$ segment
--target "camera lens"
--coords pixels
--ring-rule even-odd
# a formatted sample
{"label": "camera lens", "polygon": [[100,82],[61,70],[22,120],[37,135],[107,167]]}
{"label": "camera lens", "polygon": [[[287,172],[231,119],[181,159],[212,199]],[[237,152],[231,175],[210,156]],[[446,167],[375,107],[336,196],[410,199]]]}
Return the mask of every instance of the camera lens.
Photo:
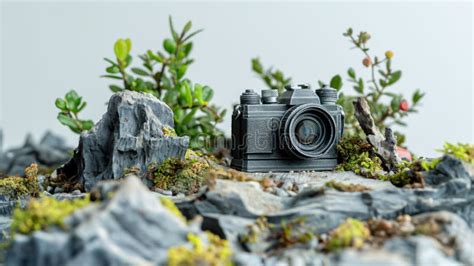
{"label": "camera lens", "polygon": [[317,104],[310,103],[291,107],[284,115],[280,124],[280,136],[284,149],[289,153],[299,158],[316,158],[324,154],[334,145],[336,137],[336,125],[334,120],[330,114],[321,106]]}
{"label": "camera lens", "polygon": [[306,120],[300,121],[296,126],[296,136],[298,140],[301,144],[306,145],[313,144],[317,139],[319,135],[320,131],[319,125],[313,121],[308,119]]}

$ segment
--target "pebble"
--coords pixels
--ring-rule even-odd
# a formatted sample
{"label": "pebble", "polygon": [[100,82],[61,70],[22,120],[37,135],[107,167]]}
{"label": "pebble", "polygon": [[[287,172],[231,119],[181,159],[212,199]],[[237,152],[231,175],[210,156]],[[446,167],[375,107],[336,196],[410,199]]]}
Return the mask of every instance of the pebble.
{"label": "pebble", "polygon": [[288,195],[292,197],[293,197],[297,195],[297,193],[291,190],[287,191]]}
{"label": "pebble", "polygon": [[55,187],[54,190],[54,194],[59,193],[65,192],[64,191],[64,189],[60,187]]}
{"label": "pebble", "polygon": [[82,192],[79,190],[75,190],[70,193],[73,195],[81,195]]}
{"label": "pebble", "polygon": [[293,182],[289,180],[285,180],[282,186],[280,187],[283,189],[287,191],[292,190],[293,186]]}

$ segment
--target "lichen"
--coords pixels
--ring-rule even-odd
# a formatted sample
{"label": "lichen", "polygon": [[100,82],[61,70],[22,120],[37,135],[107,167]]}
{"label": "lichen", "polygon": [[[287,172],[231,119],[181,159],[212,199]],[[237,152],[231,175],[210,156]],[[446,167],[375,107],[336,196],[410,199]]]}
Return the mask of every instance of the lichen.
{"label": "lichen", "polygon": [[445,142],[443,149],[437,151],[441,152],[446,155],[451,155],[461,160],[471,164],[474,164],[474,144],[463,143],[453,144],[447,142],[446,144]]}
{"label": "lichen", "polygon": [[344,171],[352,171],[357,174],[363,176],[370,178],[380,178],[382,169],[382,161],[375,153],[372,146],[365,140],[359,137],[355,136],[341,138],[340,142],[337,147],[340,163],[335,170]]}
{"label": "lichen", "polygon": [[224,266],[233,265],[232,258],[232,251],[227,240],[220,239],[219,237],[206,231],[207,240],[208,240],[206,244],[199,236],[192,233],[188,234],[188,245],[173,247],[168,250],[168,265],[171,266],[203,265],[216,266]]}
{"label": "lichen", "polygon": [[324,248],[328,251],[333,251],[342,248],[350,247],[357,248],[361,248],[366,240],[370,237],[370,231],[363,222],[349,217],[346,221],[341,224],[336,228],[329,233],[329,238]]}
{"label": "lichen", "polygon": [[12,216],[11,233],[13,237],[16,233],[23,234],[30,234],[35,231],[44,230],[52,226],[58,227],[62,229],[66,229],[64,222],[64,218],[68,216],[78,209],[90,204],[89,196],[83,199],[67,200],[62,201],[49,197],[43,197],[38,199],[31,199],[24,209],[17,207],[14,211]]}
{"label": "lichen", "polygon": [[11,176],[0,179],[0,194],[6,196],[11,199],[18,199],[24,196],[29,196],[36,197],[39,195],[40,191],[37,178],[38,176],[38,164],[33,164],[26,168],[25,169],[25,177]]}
{"label": "lichen", "polygon": [[164,197],[160,197],[160,201],[162,205],[166,208],[174,215],[180,219],[181,221],[186,222],[186,219],[171,199]]}
{"label": "lichen", "polygon": [[325,186],[339,191],[346,192],[361,192],[368,191],[372,190],[370,188],[363,185],[357,184],[347,184],[340,182],[334,181],[336,180],[332,180],[330,181],[325,183]]}
{"label": "lichen", "polygon": [[166,137],[176,137],[177,135],[175,130],[174,129],[174,128],[167,126],[165,126],[162,128],[163,134]]}
{"label": "lichen", "polygon": [[203,160],[195,159],[189,159],[183,160],[176,158],[169,158],[160,165],[158,167],[157,164],[150,164],[148,167],[149,176],[151,175],[155,187],[166,190],[170,190],[175,194],[180,193],[191,194],[197,192],[203,184],[205,180],[205,171],[209,168],[209,164]]}

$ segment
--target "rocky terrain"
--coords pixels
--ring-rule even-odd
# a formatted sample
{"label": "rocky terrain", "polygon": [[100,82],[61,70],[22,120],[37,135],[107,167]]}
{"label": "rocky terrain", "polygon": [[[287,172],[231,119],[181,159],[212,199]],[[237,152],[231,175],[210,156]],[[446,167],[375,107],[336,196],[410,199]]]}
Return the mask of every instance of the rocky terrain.
{"label": "rocky terrain", "polygon": [[[474,209],[473,166],[452,156],[444,155],[434,167],[420,172],[423,186],[398,187],[387,181],[367,178],[348,171],[320,172],[244,174],[207,160],[195,153],[186,151],[187,139],[178,137],[167,129],[173,127],[172,111],[161,102],[138,93],[127,92],[113,95],[107,112],[91,132],[82,135],[72,159],[53,173],[45,176],[29,167],[24,178],[28,180],[34,174],[38,192],[5,193],[0,194],[0,227],[3,246],[0,258],[7,265],[100,265],[104,264],[125,265],[275,265],[474,265]],[[9,157],[8,167],[0,168],[10,175],[20,175],[31,162],[46,163],[41,148],[32,148],[46,144],[59,149],[56,141],[42,141],[37,145],[30,145],[22,154],[34,154],[34,158],[21,166],[21,172],[10,172],[17,158]],[[151,168],[146,166],[155,161],[164,165],[170,164],[167,157],[177,157],[191,163],[191,167],[184,163],[177,168],[165,169],[161,167],[150,176]],[[165,179],[176,186],[163,187],[164,181],[157,179],[170,171],[174,173]],[[173,179],[186,177],[182,172],[193,178],[191,183]],[[174,188],[178,185],[190,189],[189,193]],[[63,158],[53,163],[67,161]],[[200,185],[194,187],[196,179]]]}

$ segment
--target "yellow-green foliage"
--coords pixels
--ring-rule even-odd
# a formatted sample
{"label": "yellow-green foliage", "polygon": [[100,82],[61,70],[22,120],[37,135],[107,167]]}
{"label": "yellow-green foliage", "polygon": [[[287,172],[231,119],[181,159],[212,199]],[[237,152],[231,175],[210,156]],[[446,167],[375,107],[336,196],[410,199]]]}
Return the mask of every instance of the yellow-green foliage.
{"label": "yellow-green foliage", "polygon": [[292,220],[288,223],[284,221],[281,224],[281,232],[276,234],[276,236],[279,241],[279,247],[288,247],[297,244],[303,244],[307,243],[313,239],[314,235],[310,229],[305,226],[305,218],[299,218]]}
{"label": "yellow-green foliage", "polygon": [[370,237],[370,231],[363,222],[349,217],[346,221],[341,224],[336,228],[330,232],[328,240],[325,247],[329,251],[333,251],[342,248],[348,247],[361,248],[366,240]]}
{"label": "yellow-green foliage", "polygon": [[400,164],[397,167],[398,172],[384,177],[386,179],[396,186],[401,187],[412,184],[417,183],[423,183],[423,178],[422,171],[428,171],[433,170],[437,166],[440,161],[439,157],[438,159],[426,160],[421,159],[410,162],[404,161]]}
{"label": "yellow-green foliage", "polygon": [[232,253],[228,241],[220,239],[219,237],[211,233],[206,232],[208,243],[203,243],[202,239],[198,236],[190,233],[188,236],[188,240],[192,247],[183,246],[173,247],[168,250],[168,266],[190,266],[194,265],[211,266],[222,266],[233,265],[232,260]]}
{"label": "yellow-green foliage", "polygon": [[370,191],[371,189],[365,186],[358,184],[346,184],[341,182],[337,182],[337,181],[332,180],[330,181],[325,183],[325,186],[339,191],[346,192],[357,192]]}
{"label": "yellow-green foliage", "polygon": [[205,180],[204,175],[209,166],[205,161],[197,159],[198,158],[182,160],[175,158],[168,158],[158,167],[152,165],[148,170],[151,171],[154,178],[154,183],[155,187],[166,190],[170,190],[174,193],[180,193],[190,194],[198,191]]}
{"label": "yellow-green foliage", "polygon": [[16,208],[13,213],[12,219],[11,230],[12,235],[17,233],[24,234],[29,234],[35,231],[44,230],[51,226],[57,226],[60,228],[65,229],[64,224],[64,218],[70,215],[76,210],[89,204],[90,202],[88,197],[81,199],[60,201],[50,197],[43,197],[39,199],[33,199],[29,201],[25,209],[20,208]]}
{"label": "yellow-green foliage", "polygon": [[184,222],[186,222],[186,219],[179,210],[171,199],[164,197],[160,197],[160,201],[162,205],[166,208],[173,214],[178,217],[178,218]]}
{"label": "yellow-green foliage", "polygon": [[176,137],[177,135],[174,128],[168,126],[164,126],[162,129],[163,133],[165,137]]}
{"label": "yellow-green foliage", "polygon": [[360,175],[371,178],[379,178],[378,172],[382,170],[382,161],[375,154],[371,145],[365,140],[357,136],[343,137],[337,147],[339,159],[341,163],[337,166],[336,170],[348,171],[352,171]]}
{"label": "yellow-green foliage", "polygon": [[0,194],[7,196],[12,199],[18,199],[23,196],[28,196],[38,197],[40,190],[37,179],[38,173],[38,166],[35,164],[33,164],[25,169],[25,177],[21,177],[13,176],[0,179]]}
{"label": "yellow-green foliage", "polygon": [[444,154],[451,155],[459,159],[471,164],[474,164],[474,145],[472,144],[464,143],[466,144],[460,143],[457,144],[445,143],[443,148],[444,149],[438,150]]}

